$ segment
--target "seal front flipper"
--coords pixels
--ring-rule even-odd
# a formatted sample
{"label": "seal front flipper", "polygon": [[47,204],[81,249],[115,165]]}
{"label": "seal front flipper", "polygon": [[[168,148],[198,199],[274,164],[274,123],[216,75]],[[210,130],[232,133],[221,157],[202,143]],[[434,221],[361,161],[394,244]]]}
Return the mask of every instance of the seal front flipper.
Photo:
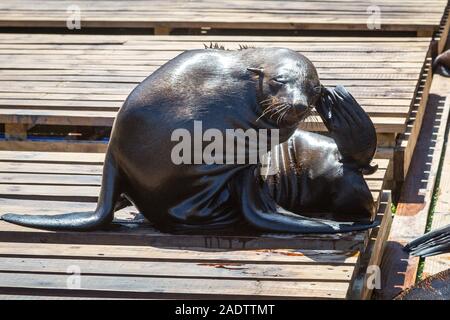
{"label": "seal front flipper", "polygon": [[2,220],[23,226],[53,230],[62,230],[85,231],[99,229],[104,227],[112,222],[116,203],[121,193],[119,189],[119,171],[115,162],[110,152],[107,152],[104,164],[101,190],[96,209],[94,212],[76,212],[57,215],[34,215],[6,214],[1,217]]}
{"label": "seal front flipper", "polygon": [[235,175],[230,183],[230,187],[235,200],[239,203],[240,210],[249,224],[260,230],[276,232],[301,233],[339,233],[365,230],[377,226],[379,222],[374,222],[370,224],[342,223],[326,220],[316,219],[300,216],[285,210],[280,210],[271,196],[267,184],[264,183],[259,175],[259,168],[255,167],[248,167]]}
{"label": "seal front flipper", "polygon": [[404,250],[414,256],[418,256],[427,257],[439,254],[444,253],[450,252],[450,225],[441,228],[430,232],[412,241],[405,246]]}

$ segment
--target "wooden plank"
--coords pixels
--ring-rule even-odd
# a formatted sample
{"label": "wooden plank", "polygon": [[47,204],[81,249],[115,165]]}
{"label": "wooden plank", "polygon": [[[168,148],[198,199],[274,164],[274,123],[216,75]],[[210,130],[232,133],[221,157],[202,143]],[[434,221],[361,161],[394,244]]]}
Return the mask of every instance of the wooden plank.
{"label": "wooden plank", "polygon": [[403,173],[402,182],[407,175],[414,151],[418,138],[427,106],[429,91],[430,91],[432,76],[431,59],[427,57],[427,61],[425,64],[421,81],[417,89],[418,93],[414,101],[415,104],[410,116],[404,137],[400,142],[400,145],[397,152],[401,152],[404,154],[403,167],[402,165]]}
{"label": "wooden plank", "polygon": [[[304,236],[273,234],[266,234],[259,237],[255,236],[246,237],[238,236],[196,236],[168,235],[155,230],[140,217],[136,215],[136,210],[131,207],[116,213],[115,223],[111,226],[110,230],[86,233],[74,232],[52,232],[13,225],[0,220],[0,241],[6,242],[53,243],[124,245],[150,245],[164,247],[184,247],[189,246],[203,248],[255,249],[280,248],[298,248],[320,250],[347,250],[354,251],[363,246],[366,236],[366,232],[353,233],[342,235],[320,235]],[[14,199],[0,198],[2,212],[36,214],[55,214],[76,211],[92,211],[95,207],[95,202],[76,202],[40,200]],[[75,194],[71,199],[81,197]]]}
{"label": "wooden plank", "polygon": [[396,148],[394,157],[397,159],[394,170],[394,174],[396,181],[403,182],[408,172],[420,131],[427,106],[428,98],[432,80],[431,59],[432,58],[428,57],[421,77],[422,79],[418,86],[417,90],[418,94],[415,99],[413,108],[409,117],[405,132],[401,135]]}
{"label": "wooden plank", "polygon": [[431,87],[429,100],[422,127],[408,174],[403,187],[388,242],[382,272],[382,289],[376,296],[382,299],[390,299],[404,289],[415,283],[419,258],[409,256],[402,249],[406,243],[416,238],[424,233],[428,216],[441,154],[443,146],[446,126],[450,107],[450,99],[444,99],[450,88],[445,78],[435,74]]}
{"label": "wooden plank", "polygon": [[293,235],[269,234],[261,236],[208,236],[194,235],[188,236],[163,234],[142,223],[124,221],[112,225],[110,230],[85,233],[60,231],[56,232],[51,232],[17,226],[0,221],[0,242],[20,242],[37,243],[41,242],[54,243],[93,244],[116,245],[146,245],[175,248],[179,247],[218,248],[241,249],[263,249],[286,248],[301,248],[311,250],[359,250],[363,247],[367,232],[329,235]]}
{"label": "wooden plank", "polygon": [[355,265],[359,256],[359,251],[316,250],[292,249],[252,250],[225,250],[186,248],[181,247],[176,250],[147,246],[126,246],[116,245],[112,246],[36,243],[31,246],[26,243],[0,242],[0,257],[7,257],[24,258],[22,257],[39,258],[68,259],[98,260],[111,259],[117,261],[149,261],[184,262],[238,264],[242,263],[287,264],[300,265],[304,264],[315,265]]}
{"label": "wooden plank", "polygon": [[[4,242],[53,243],[90,244],[119,245],[137,245],[165,247],[184,247],[188,246],[202,248],[256,249],[291,248],[301,248],[305,250],[345,250],[354,251],[362,248],[366,237],[366,232],[355,233],[340,235],[319,235],[303,236],[272,234],[263,235],[259,237],[247,236],[195,236],[169,235],[158,232],[140,221],[133,221],[133,214],[126,220],[116,220],[115,224],[111,226],[111,230],[86,233],[72,232],[51,232],[12,225],[4,222],[0,222],[0,241]],[[25,207],[19,207],[20,210],[14,212],[33,213]],[[52,213],[57,209],[53,209],[44,213]],[[78,209],[74,205],[70,211]]]}
{"label": "wooden plank", "polygon": [[[138,215],[134,207],[116,212],[116,219],[111,229],[86,233],[61,231],[55,232],[20,227],[0,221],[0,295],[7,297],[93,297],[158,298],[217,298],[225,296],[231,298],[308,298],[345,299],[357,266],[361,269],[360,254],[368,240],[368,231],[341,235],[298,235],[264,234],[260,236],[232,236],[170,235],[156,231]],[[75,197],[95,195],[99,190],[87,190],[93,186],[98,187],[103,154],[93,154],[85,158],[80,154],[74,154],[2,151],[0,155],[0,188],[7,195],[17,195],[24,199],[0,198],[1,211],[32,214],[55,214],[72,211],[91,211],[96,206],[94,202],[75,202],[49,200],[52,196],[60,194]],[[381,189],[389,160],[377,159],[380,171],[368,178],[368,184],[373,188]],[[67,288],[68,268],[75,265],[81,270],[81,288]],[[47,200],[29,200],[40,194]],[[380,213],[387,207],[380,206]]]}
{"label": "wooden plank", "polygon": [[[157,36],[153,37],[139,36],[119,37],[88,35],[0,35],[6,44],[0,46],[0,55],[5,58],[0,66],[0,80],[6,84],[0,91],[0,122],[8,124],[83,126],[111,126],[116,112],[129,91],[149,73],[170,58],[186,49],[203,48],[203,42],[218,41],[231,48],[236,48],[241,43],[260,46],[286,46],[305,53],[317,66],[323,83],[330,86],[340,84],[347,85],[372,118],[378,132],[392,135],[404,132],[420,70],[430,44],[429,39],[409,38],[399,38],[394,42],[388,38],[286,37],[213,36],[208,38],[204,36]],[[0,141],[0,149],[19,148],[43,150],[56,150],[64,145],[56,142],[47,146],[43,143]],[[310,118],[301,126],[306,129],[325,130],[324,125],[315,125],[314,119]],[[103,146],[97,147],[80,142],[79,146],[91,151],[103,150]],[[77,145],[73,142],[66,150],[76,150]],[[101,59],[107,54],[108,60]]]}
{"label": "wooden plank", "polygon": [[[439,185],[437,189],[437,198],[432,219],[431,227],[430,231],[438,229],[450,224],[450,147],[449,142],[450,134],[449,125],[447,122],[447,131],[445,153],[443,154],[442,163],[441,175],[439,179]],[[422,278],[441,272],[450,268],[450,253],[440,255],[426,258]]]}
{"label": "wooden plank", "polygon": [[[48,295],[49,294],[47,291],[47,295],[39,292],[39,295],[22,294],[16,293],[18,294],[0,294],[0,300],[15,300],[13,301],[22,300],[76,300],[113,300],[116,298],[108,297],[109,298],[93,297],[88,297],[80,295],[81,296],[70,296],[52,295]],[[128,299],[124,297],[119,300],[125,299]]]}
{"label": "wooden plank", "polygon": [[[5,109],[0,109],[0,123],[25,124],[57,125],[82,126],[112,127],[117,112],[99,111],[90,111],[54,110],[43,110]],[[375,128],[382,132],[387,133],[403,132],[406,127],[405,122],[405,118],[399,117],[372,117]],[[309,117],[299,125],[300,128],[307,129],[313,126],[316,131],[326,131],[325,126],[312,117]]]}
{"label": "wooden plank", "polygon": [[52,174],[59,173],[65,174],[84,175],[96,175],[101,174],[102,170],[102,165],[82,164],[58,163],[54,163],[50,166],[45,163],[24,162],[2,161],[0,163],[0,172],[4,172],[31,173],[48,173]]}
{"label": "wooden plank", "polygon": [[106,152],[107,146],[107,141],[90,141],[78,140],[80,141],[72,140],[64,140],[42,139],[38,140],[34,139],[32,140],[22,141],[0,140],[0,150],[22,150],[50,152],[80,152],[93,153]]}
{"label": "wooden plank", "polygon": [[66,291],[77,292],[89,291],[106,296],[113,294],[130,297],[137,295],[150,298],[165,298],[179,296],[196,298],[205,297],[211,298],[218,297],[276,298],[311,298],[344,299],[349,282],[287,281],[272,281],[236,280],[228,279],[224,280],[210,279],[206,281],[202,279],[186,281],[185,279],[175,278],[135,277],[97,276],[82,275],[80,288],[67,288],[68,275],[13,273],[0,273],[0,293],[7,293],[9,289],[23,288],[30,292],[42,290]]}
{"label": "wooden plank", "polygon": [[[366,300],[371,298],[372,292],[375,288],[378,269],[381,264],[384,251],[389,234],[392,222],[391,201],[391,196],[390,192],[382,192],[378,217],[382,221],[379,227],[373,229],[370,235],[368,244],[363,254],[358,262],[359,265],[355,275],[352,279],[352,286],[348,294],[350,299],[359,299]],[[382,276],[379,273],[378,276]]]}
{"label": "wooden plank", "polygon": [[0,151],[0,161],[29,162],[37,163],[41,162],[50,163],[64,163],[68,164],[81,163],[93,164],[102,165],[105,157],[104,153],[90,153],[68,152],[38,152],[16,151],[10,151],[6,150],[4,151]]}
{"label": "wooden plank", "polygon": [[450,27],[450,18],[449,20],[450,8],[448,4],[445,10],[443,17],[442,17],[439,29],[434,33],[433,38],[433,58],[434,58],[438,55],[444,51],[449,33]]}
{"label": "wooden plank", "polygon": [[[66,19],[71,14],[66,11],[70,5],[77,5],[82,13],[82,28],[96,27],[117,28],[153,28],[167,32],[169,28],[199,28],[203,27],[223,29],[294,29],[317,30],[368,30],[367,22],[371,15],[367,11],[373,3],[368,0],[361,0],[351,3],[345,0],[335,1],[288,1],[282,4],[277,1],[256,1],[252,0],[242,1],[173,1],[169,5],[162,1],[133,1],[133,6],[128,6],[112,1],[42,1],[38,3],[25,1],[17,3],[11,0],[3,1],[0,10],[0,25],[11,27],[66,27]],[[426,7],[419,1],[398,2],[392,0],[388,1],[378,1],[376,4],[382,15],[380,30],[429,32],[438,29],[446,3],[445,0],[428,1]]]}
{"label": "wooden plank", "polygon": [[[13,213],[44,214],[54,214],[73,211],[90,211],[94,209],[99,189],[101,170],[100,160],[102,156],[98,155],[79,161],[81,155],[73,156],[73,161],[67,156],[58,159],[58,154],[49,153],[47,160],[44,154],[25,152],[20,153],[0,152],[0,188],[2,196],[1,203],[2,211]],[[166,236],[154,231],[128,211],[123,214],[117,213],[117,226],[110,231],[83,235],[81,243],[121,243],[123,233],[127,233],[128,244],[139,244],[162,243],[168,245]],[[266,245],[261,242],[257,246],[272,246],[281,245],[285,246],[287,240],[291,247],[301,243],[303,247],[316,248],[344,248],[353,250],[364,243],[366,232],[341,236],[337,235],[313,237],[297,237],[274,235],[267,235]],[[30,229],[3,223],[1,237],[4,242],[11,238],[15,241],[42,241],[58,243],[70,240],[80,242],[80,234],[68,232],[56,233]],[[190,237],[189,242],[203,247],[207,246],[250,248],[255,245],[255,239],[206,237]],[[388,160],[376,160],[381,168],[377,174],[368,178],[368,183],[374,193],[382,189],[384,174],[388,165]],[[181,237],[171,244],[183,244],[186,238]],[[87,200],[86,204],[78,203]],[[76,202],[63,202],[68,200]]]}
{"label": "wooden plank", "polygon": [[200,279],[207,281],[211,279],[220,279],[224,280],[231,279],[253,280],[296,281],[320,281],[347,282],[351,280],[353,268],[347,265],[342,266],[336,265],[304,265],[249,263],[222,263],[210,262],[206,263],[192,262],[173,262],[169,263],[158,261],[128,261],[102,260],[67,259],[31,258],[0,258],[0,272],[29,273],[48,273],[65,275],[71,266],[78,266],[83,276],[90,275],[131,276],[167,278]]}

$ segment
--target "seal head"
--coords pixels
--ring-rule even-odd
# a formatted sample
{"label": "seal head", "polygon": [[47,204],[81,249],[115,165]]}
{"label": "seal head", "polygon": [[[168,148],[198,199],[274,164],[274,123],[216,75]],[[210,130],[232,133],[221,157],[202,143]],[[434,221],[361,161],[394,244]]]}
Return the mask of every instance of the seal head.
{"label": "seal head", "polygon": [[281,49],[283,53],[280,60],[275,64],[266,64],[265,67],[250,67],[246,69],[255,74],[258,78],[258,101],[263,109],[262,117],[263,116],[273,119],[281,126],[294,126],[311,114],[312,106],[318,102],[322,89],[317,72],[311,61],[302,55],[294,51],[285,49]]}

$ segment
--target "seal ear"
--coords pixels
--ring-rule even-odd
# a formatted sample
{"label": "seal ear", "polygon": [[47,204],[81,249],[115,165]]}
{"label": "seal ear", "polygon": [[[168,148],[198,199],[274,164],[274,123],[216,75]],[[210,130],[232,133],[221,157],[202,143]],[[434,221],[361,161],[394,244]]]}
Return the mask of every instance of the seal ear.
{"label": "seal ear", "polygon": [[264,74],[264,69],[262,68],[256,68],[248,67],[247,70],[256,74],[259,76],[263,76]]}
{"label": "seal ear", "polygon": [[370,175],[375,173],[378,169],[378,164],[377,164],[373,166],[369,164],[369,165],[361,169],[361,173],[364,175]]}

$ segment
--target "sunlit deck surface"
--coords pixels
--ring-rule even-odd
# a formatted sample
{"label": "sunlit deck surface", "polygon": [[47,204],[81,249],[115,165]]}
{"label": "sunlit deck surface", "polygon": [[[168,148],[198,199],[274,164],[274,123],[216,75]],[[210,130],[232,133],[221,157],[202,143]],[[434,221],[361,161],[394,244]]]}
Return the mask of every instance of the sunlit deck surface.
{"label": "sunlit deck surface", "polygon": [[150,1],[126,1],[62,0],[24,1],[4,0],[0,5],[0,26],[15,27],[60,27],[65,28],[67,19],[78,12],[82,18],[82,28],[155,28],[155,34],[167,33],[176,28],[192,29],[201,28],[226,29],[267,29],[302,30],[336,30],[367,31],[373,29],[388,31],[408,31],[430,35],[433,31],[437,31],[447,5],[447,0],[409,0],[405,1],[383,0],[374,2],[369,0],[327,0],[315,1],[311,0],[299,1],[258,1],[254,0],[238,1],[202,0],[188,1]]}
{"label": "sunlit deck surface", "polygon": [[[265,234],[261,236],[236,235],[232,236],[171,235],[158,232],[132,207],[117,212],[113,226],[109,230],[88,232],[46,231],[22,227],[0,221],[0,294],[4,298],[28,296],[79,297],[172,298],[319,298],[369,298],[371,290],[364,285],[366,265],[379,265],[391,219],[388,193],[382,191],[388,160],[376,160],[380,167],[377,173],[368,177],[367,183],[379,205],[377,218],[382,221],[381,226],[369,231],[338,235],[299,235]],[[55,214],[69,212],[94,210],[100,184],[103,154],[0,151],[0,213]],[[81,288],[67,288],[68,273],[78,271],[82,273]]]}
{"label": "sunlit deck surface", "polygon": [[[136,85],[160,66],[183,51],[217,43],[228,49],[237,49],[241,45],[260,47],[272,46],[292,48],[306,55],[317,67],[322,83],[327,86],[344,85],[356,98],[373,120],[378,134],[377,174],[365,177],[378,207],[377,217],[382,225],[369,231],[338,235],[294,235],[264,234],[260,236],[172,235],[159,232],[132,207],[118,211],[111,229],[86,233],[37,230],[0,222],[0,299],[53,298],[213,298],[260,299],[269,298],[369,299],[373,291],[367,286],[368,266],[379,266],[386,246],[384,277],[405,254],[401,249],[406,239],[395,235],[420,235],[425,224],[438,166],[437,160],[423,168],[420,160],[413,160],[413,151],[418,148],[422,158],[438,152],[443,144],[441,125],[436,143],[433,136],[418,138],[422,125],[433,131],[426,108],[432,79],[431,58],[444,48],[449,29],[447,0],[381,0],[374,3],[369,0],[274,1],[264,0],[225,1],[213,0],[175,1],[5,0],[0,2],[0,129],[4,133],[0,140],[0,213],[54,214],[94,210],[100,187],[102,165],[110,128],[123,101]],[[400,200],[392,241],[388,242],[391,220],[389,188],[403,182],[410,166],[424,178],[405,181],[407,196]],[[432,229],[448,223],[448,183],[441,183],[443,191]],[[431,274],[445,266],[448,257],[426,259],[424,274]],[[325,126],[310,118],[300,125],[304,129],[324,132]],[[67,20],[76,17],[78,11],[81,18],[81,30],[67,31]],[[411,279],[418,262],[409,258],[410,267],[402,276]],[[441,110],[435,100],[434,90],[429,99],[436,110]],[[421,205],[421,210],[412,221],[409,217]],[[442,166],[443,178],[448,176],[448,166]],[[426,186],[426,196],[419,193]],[[81,272],[81,283],[75,276]]]}
{"label": "sunlit deck surface", "polygon": [[[0,123],[5,124],[6,139],[0,141],[0,149],[104,152],[107,140],[96,141],[86,128],[110,128],[117,111],[129,93],[138,83],[164,63],[185,50],[203,48],[204,44],[219,43],[230,49],[236,49],[242,44],[258,47],[272,46],[287,47],[305,54],[317,67],[322,83],[327,86],[345,85],[372,118],[379,135],[380,151],[392,159],[397,135],[405,133],[411,122],[409,118],[411,111],[416,106],[418,94],[424,94],[425,76],[429,70],[430,38],[312,37],[180,36],[129,36],[30,34],[0,34],[0,83]],[[69,132],[78,132],[82,135],[79,140],[70,139],[34,141],[47,132],[56,131],[63,127]],[[316,123],[310,118],[301,126],[305,129],[319,131],[325,130],[324,126]]]}

